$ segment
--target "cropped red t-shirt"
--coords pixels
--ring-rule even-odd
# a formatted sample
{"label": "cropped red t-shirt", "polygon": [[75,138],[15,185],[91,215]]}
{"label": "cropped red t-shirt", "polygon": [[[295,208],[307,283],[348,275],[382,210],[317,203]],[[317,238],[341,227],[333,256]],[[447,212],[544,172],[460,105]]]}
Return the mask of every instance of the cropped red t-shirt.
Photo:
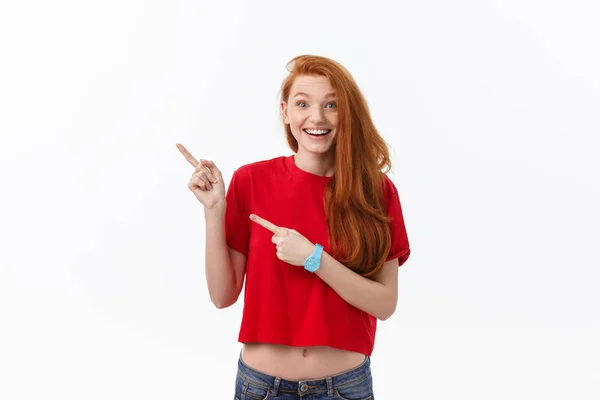
{"label": "cropped red t-shirt", "polygon": [[[307,271],[301,266],[293,266],[277,259],[275,246],[271,241],[273,234],[249,219],[249,215],[253,213],[279,226],[296,230],[312,242],[322,244],[325,252],[332,253],[328,239],[323,198],[325,187],[331,178],[314,175],[297,167],[292,156],[284,156],[244,165],[234,172],[226,194],[226,239],[228,246],[247,256],[243,314],[238,340],[243,343],[258,342],[299,346],[326,346],[353,351],[368,355],[373,351],[377,322],[375,317],[349,304],[315,274]],[[391,231],[392,244],[387,260],[398,259],[399,267],[409,258],[410,250],[398,193],[392,181],[386,176],[384,188],[384,195],[388,216],[392,218]]]}

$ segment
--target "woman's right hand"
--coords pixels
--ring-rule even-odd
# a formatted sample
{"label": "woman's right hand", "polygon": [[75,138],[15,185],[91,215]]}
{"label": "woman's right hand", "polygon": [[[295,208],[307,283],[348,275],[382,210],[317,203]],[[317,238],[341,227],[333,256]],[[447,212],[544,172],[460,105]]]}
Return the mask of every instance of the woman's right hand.
{"label": "woman's right hand", "polygon": [[192,191],[198,200],[204,205],[205,209],[210,210],[225,204],[225,188],[221,172],[212,161],[201,159],[199,163],[184,146],[178,143],[176,146],[186,159],[195,169],[188,184],[188,188]]}

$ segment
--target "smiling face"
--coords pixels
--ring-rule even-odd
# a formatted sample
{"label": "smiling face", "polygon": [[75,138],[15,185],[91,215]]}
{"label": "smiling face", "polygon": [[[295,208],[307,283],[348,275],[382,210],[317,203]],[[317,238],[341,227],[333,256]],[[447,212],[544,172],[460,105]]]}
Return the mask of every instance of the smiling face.
{"label": "smiling face", "polygon": [[281,102],[283,122],[290,126],[291,131],[298,144],[298,153],[310,152],[325,155],[331,148],[337,131],[338,119],[338,111],[336,102],[335,91],[326,77],[319,76],[299,75],[293,82],[287,102]]}

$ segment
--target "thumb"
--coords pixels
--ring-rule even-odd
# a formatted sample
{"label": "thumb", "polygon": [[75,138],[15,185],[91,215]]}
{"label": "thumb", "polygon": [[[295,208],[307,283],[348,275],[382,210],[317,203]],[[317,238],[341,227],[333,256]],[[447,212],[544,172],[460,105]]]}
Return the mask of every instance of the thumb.
{"label": "thumb", "polygon": [[204,167],[208,168],[212,175],[217,178],[222,178],[221,173],[213,161],[209,160],[201,159],[200,162]]}

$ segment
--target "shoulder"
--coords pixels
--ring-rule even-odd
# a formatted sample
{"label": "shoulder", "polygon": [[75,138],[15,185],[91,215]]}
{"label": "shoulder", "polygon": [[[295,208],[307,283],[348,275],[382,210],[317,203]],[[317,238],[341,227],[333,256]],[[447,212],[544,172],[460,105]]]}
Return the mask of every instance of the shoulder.
{"label": "shoulder", "polygon": [[386,198],[397,193],[398,191],[394,183],[390,177],[387,174],[383,173],[383,191],[384,195]]}
{"label": "shoulder", "polygon": [[255,161],[250,163],[244,164],[239,167],[234,171],[234,175],[241,178],[251,178],[252,176],[263,175],[267,172],[271,172],[284,167],[286,156],[280,156],[271,159]]}

